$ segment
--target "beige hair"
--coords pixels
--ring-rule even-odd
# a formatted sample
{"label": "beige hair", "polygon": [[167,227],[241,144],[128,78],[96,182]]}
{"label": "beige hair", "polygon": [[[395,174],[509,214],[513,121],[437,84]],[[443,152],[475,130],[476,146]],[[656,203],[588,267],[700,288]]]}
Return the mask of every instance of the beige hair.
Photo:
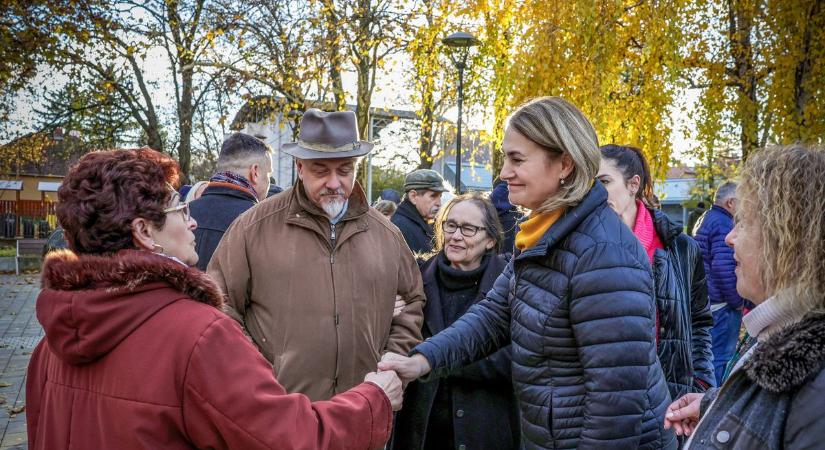
{"label": "beige hair", "polygon": [[542,205],[532,212],[539,213],[555,210],[559,208],[578,204],[590,190],[599,169],[601,156],[597,136],[593,126],[578,108],[560,97],[542,97],[530,101],[520,106],[508,119],[508,124],[530,140],[544,148],[548,153],[548,157],[558,157],[566,153],[572,158],[575,167],[571,175],[566,178],[558,193],[546,199]]}
{"label": "beige hair", "polygon": [[375,203],[374,208],[384,215],[393,215],[397,209],[397,205],[393,201],[389,200],[381,199]]}
{"label": "beige hair", "polygon": [[739,204],[736,214],[738,221],[744,217],[755,219],[762,233],[762,257],[765,262],[765,269],[762,275],[764,285],[770,296],[782,292],[781,301],[791,302],[793,309],[800,315],[813,310],[825,310],[825,151],[821,148],[813,148],[800,145],[773,147],[754,152],[743,165],[737,192]]}

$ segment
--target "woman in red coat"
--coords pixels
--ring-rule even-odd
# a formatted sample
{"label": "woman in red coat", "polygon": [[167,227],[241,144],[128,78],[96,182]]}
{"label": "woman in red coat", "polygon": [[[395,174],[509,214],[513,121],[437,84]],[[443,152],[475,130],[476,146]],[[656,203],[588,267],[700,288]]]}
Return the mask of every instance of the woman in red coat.
{"label": "woman in red coat", "polygon": [[272,368],[246,337],[237,323],[222,312],[223,299],[215,284],[204,273],[189,267],[197,262],[192,230],[197,226],[171,185],[178,181],[178,167],[172,160],[154,150],[144,149],[99,152],[85,155],[64,180],[58,194],[57,215],[72,251],[56,252],[46,259],[35,311],[47,335],[33,353],[26,382],[29,449],[253,449],[380,449],[389,437],[393,409],[400,408],[401,386],[394,372],[370,373],[362,384],[327,401],[311,402],[303,395],[286,393],[273,376]]}

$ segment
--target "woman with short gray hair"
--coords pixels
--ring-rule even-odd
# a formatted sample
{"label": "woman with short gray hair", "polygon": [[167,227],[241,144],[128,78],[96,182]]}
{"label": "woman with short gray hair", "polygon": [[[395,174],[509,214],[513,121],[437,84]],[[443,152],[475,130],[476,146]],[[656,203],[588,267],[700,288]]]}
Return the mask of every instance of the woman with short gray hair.
{"label": "woman with short gray hair", "polygon": [[520,225],[513,258],[486,297],[445,330],[416,347],[411,358],[387,353],[378,368],[395,371],[404,379],[415,379],[432,371],[434,376],[447,376],[511,343],[513,387],[519,400],[523,446],[529,449],[565,449],[582,448],[647,449],[676,448],[675,434],[663,428],[663,417],[670,397],[656,353],[652,276],[646,253],[633,234],[607,205],[607,192],[600,183],[593,184],[601,162],[598,141],[592,125],[576,107],[559,97],[541,97],[518,108],[510,118],[502,145],[505,161],[499,177],[509,183],[509,201],[532,212]]}

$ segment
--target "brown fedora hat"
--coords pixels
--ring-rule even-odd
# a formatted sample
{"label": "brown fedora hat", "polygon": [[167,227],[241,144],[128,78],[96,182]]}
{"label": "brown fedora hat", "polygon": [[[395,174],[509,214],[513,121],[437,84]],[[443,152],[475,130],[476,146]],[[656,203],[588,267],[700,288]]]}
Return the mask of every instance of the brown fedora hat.
{"label": "brown fedora hat", "polygon": [[355,157],[365,155],[373,149],[373,144],[365,141],[359,140],[355,113],[351,111],[335,112],[324,112],[314,108],[307,110],[302,117],[300,123],[300,133],[297,142],[283,144],[282,151],[299,159],[318,159]]}

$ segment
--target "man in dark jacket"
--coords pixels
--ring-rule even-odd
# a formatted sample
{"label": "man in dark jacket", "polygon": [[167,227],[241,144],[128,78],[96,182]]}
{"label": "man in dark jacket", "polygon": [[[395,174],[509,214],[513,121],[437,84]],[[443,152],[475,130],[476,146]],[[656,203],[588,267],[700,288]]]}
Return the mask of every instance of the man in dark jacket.
{"label": "man in dark jacket", "polygon": [[501,223],[504,236],[501,247],[500,253],[508,257],[514,252],[514,247],[517,223],[522,219],[523,215],[509,200],[509,191],[507,183],[503,180],[497,179],[494,184],[494,188],[490,195],[490,199],[493,203],[498,213],[499,220]]}
{"label": "man in dark jacket", "polygon": [[447,190],[444,184],[444,180],[438,172],[428,169],[420,169],[409,173],[406,177],[404,186],[405,196],[391,220],[400,230],[410,249],[415,253],[429,253],[432,249],[433,229],[429,223],[436,215],[441,205],[441,194]]}
{"label": "man in dark jacket", "polygon": [[236,218],[266,197],[270,186],[270,177],[272,170],[271,149],[259,139],[243,133],[236,133],[226,138],[222,145],[217,164],[217,171],[210,180],[209,184],[200,198],[190,203],[190,211],[198,226],[195,231],[196,247],[199,259],[196,267],[205,271],[214,252],[228,227]]}
{"label": "man in dark jacket", "polygon": [[728,182],[718,188],[712,208],[696,223],[695,239],[702,251],[707,281],[708,296],[710,301],[714,322],[711,332],[713,345],[714,368],[717,386],[721,386],[726,366],[733,354],[738,340],[742,316],[743,300],[736,291],[737,278],[735,272],[736,264],[733,257],[733,250],[725,242],[726,237],[733,227],[733,216],[736,206],[735,190],[737,184]]}

